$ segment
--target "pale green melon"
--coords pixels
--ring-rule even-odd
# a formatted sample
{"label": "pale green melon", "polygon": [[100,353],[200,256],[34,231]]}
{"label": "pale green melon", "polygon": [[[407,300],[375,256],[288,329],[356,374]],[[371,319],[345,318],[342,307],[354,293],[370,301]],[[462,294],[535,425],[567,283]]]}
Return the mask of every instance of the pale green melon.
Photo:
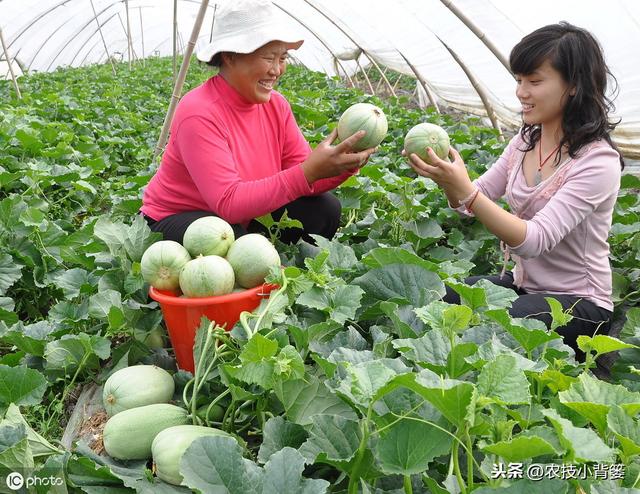
{"label": "pale green melon", "polygon": [[180,272],[186,263],[191,260],[191,257],[186,249],[182,245],[177,242],[169,240],[163,240],[154,243],[146,249],[141,258],[141,273],[144,280],[156,289],[165,290],[174,290],[178,288],[179,284],[179,276]]}
{"label": "pale green melon", "polygon": [[237,239],[230,247],[226,257],[234,270],[237,285],[246,288],[253,288],[263,283],[272,266],[280,266],[281,262],[278,252],[268,239],[259,234],[247,234]]}
{"label": "pale green melon", "polygon": [[187,228],[183,237],[183,245],[192,257],[212,255],[225,256],[229,247],[235,239],[234,232],[230,224],[221,218],[214,216],[207,216],[198,219],[191,223]]}
{"label": "pale green melon", "polygon": [[135,365],[120,369],[109,376],[103,387],[103,404],[108,416],[113,416],[125,410],[155,403],[168,403],[173,396],[175,386],[173,377],[165,369],[152,365]]}
{"label": "pale green melon", "polygon": [[179,425],[165,429],[158,434],[153,441],[152,446],[152,455],[154,463],[156,475],[164,481],[174,485],[180,485],[184,477],[180,473],[180,461],[185,452],[195,439],[208,436],[219,436],[230,437],[227,432],[217,429],[203,426],[189,425]]}
{"label": "pale green melon", "polygon": [[188,423],[188,412],[176,405],[164,404],[153,404],[124,410],[110,418],[105,425],[103,433],[103,441],[106,453],[113,458],[124,460],[147,459],[151,457],[152,443],[158,433],[169,427]]}
{"label": "pale green melon", "polygon": [[229,293],[233,290],[235,279],[234,270],[227,260],[219,256],[213,255],[207,256],[199,256],[186,264],[180,273],[179,282],[183,294],[190,298],[195,297],[206,297],[222,295]]}
{"label": "pale green melon", "polygon": [[426,151],[427,147],[431,147],[437,156],[444,160],[448,160],[450,144],[450,140],[446,131],[437,125],[429,123],[422,123],[411,128],[405,137],[404,148],[408,156],[414,153],[418,155],[422,160],[429,164],[433,164],[430,160]]}
{"label": "pale green melon", "polygon": [[386,136],[388,125],[386,117],[383,111],[374,105],[367,103],[356,103],[347,109],[340,118],[337,127],[339,140],[343,141],[360,130],[365,130],[366,134],[357,142],[353,148],[356,152],[379,145]]}

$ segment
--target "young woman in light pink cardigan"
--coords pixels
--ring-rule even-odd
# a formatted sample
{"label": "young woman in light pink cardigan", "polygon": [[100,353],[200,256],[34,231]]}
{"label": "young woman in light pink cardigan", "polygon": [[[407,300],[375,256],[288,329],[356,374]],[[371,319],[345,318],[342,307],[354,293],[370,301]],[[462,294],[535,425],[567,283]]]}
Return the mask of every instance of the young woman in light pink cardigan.
{"label": "young woman in light pink cardigan", "polygon": [[[501,240],[505,253],[516,264],[512,272],[504,272],[498,276],[477,276],[464,280],[470,285],[485,277],[496,284],[514,289],[519,296],[510,309],[512,317],[532,317],[551,324],[550,308],[544,297],[554,297],[566,308],[572,308],[573,321],[558,330],[580,359],[584,357],[576,345],[577,335],[608,332],[612,314],[612,277],[607,239],[624,163],[609,134],[615,126],[607,117],[612,105],[606,94],[608,71],[600,45],[589,32],[564,22],[543,27],[524,37],[510,53],[510,64],[517,81],[516,95],[522,104],[523,126],[494,165],[476,181],[471,181],[459,153],[450,148],[451,162],[441,160],[429,149],[432,166],[413,154],[409,158],[411,165],[418,174],[433,179],[443,190],[452,206],[464,214],[474,216]],[[444,301],[460,304],[460,297],[449,287]],[[511,211],[503,210],[495,201],[504,197]]]}

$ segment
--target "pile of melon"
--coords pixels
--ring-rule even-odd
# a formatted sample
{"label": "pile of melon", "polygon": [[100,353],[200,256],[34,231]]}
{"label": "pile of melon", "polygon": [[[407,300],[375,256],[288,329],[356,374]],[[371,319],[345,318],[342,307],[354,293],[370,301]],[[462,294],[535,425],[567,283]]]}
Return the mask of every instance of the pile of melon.
{"label": "pile of melon", "polygon": [[173,397],[175,389],[174,379],[166,370],[152,365],[135,365],[118,370],[109,377],[103,387],[103,404],[109,418],[105,425],[102,438],[106,453],[113,458],[120,460],[146,460],[153,457],[154,471],[159,478],[171,484],[180,485],[182,481],[182,476],[179,471],[181,457],[195,439],[206,436],[229,436],[226,432],[215,428],[188,424],[188,410],[169,403]]}
{"label": "pile of melon", "polygon": [[222,219],[214,216],[205,216],[191,223],[185,232],[182,244],[169,240],[156,241],[144,253],[141,260],[141,270],[144,280],[156,289],[176,291],[180,290],[185,297],[206,297],[222,295],[262,285],[273,266],[281,266],[280,256],[271,242],[264,236],[257,234],[247,234],[236,239],[231,225]]}

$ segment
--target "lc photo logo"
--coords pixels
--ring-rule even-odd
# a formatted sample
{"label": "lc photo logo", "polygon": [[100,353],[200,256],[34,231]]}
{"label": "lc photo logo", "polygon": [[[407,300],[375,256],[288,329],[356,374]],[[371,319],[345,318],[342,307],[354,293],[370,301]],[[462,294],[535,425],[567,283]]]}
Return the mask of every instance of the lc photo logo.
{"label": "lc photo logo", "polygon": [[28,489],[34,486],[59,486],[64,485],[64,479],[53,475],[46,477],[33,477],[29,476],[25,478],[20,472],[11,472],[6,478],[6,484],[9,489],[15,491],[19,490],[24,486]]}
{"label": "lc photo logo", "polygon": [[6,478],[6,484],[10,490],[18,490],[24,486],[24,477],[20,473],[16,472],[11,472]]}

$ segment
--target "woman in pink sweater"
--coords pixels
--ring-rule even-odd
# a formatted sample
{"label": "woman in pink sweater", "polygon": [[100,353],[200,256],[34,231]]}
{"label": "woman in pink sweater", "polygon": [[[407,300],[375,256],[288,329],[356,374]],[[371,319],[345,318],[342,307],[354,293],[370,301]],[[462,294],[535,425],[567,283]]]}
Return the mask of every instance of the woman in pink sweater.
{"label": "woman in pink sweater", "polygon": [[353,144],[365,134],[359,133],[334,146],[335,131],[312,151],[297,125],[289,104],[274,88],[286,69],[289,49],[298,49],[303,44],[269,0],[237,0],[226,4],[218,11],[211,43],[198,53],[199,59],[219,68],[219,73],[188,93],[181,99],[171,126],[170,138],[159,168],[144,191],[141,211],[153,231],[162,232],[165,239],[181,242],[188,224],[203,216],[219,216],[234,226],[236,237],[248,232],[264,232],[264,228],[254,218],[270,213],[278,220],[286,209],[289,217],[301,221],[305,229],[286,229],[280,237],[284,242],[296,242],[301,236],[311,242],[310,233],[332,238],[339,225],[341,208],[338,199],[329,192],[357,171],[375,149],[368,149],[357,153],[351,152]]}
{"label": "woman in pink sweater", "polygon": [[[624,163],[609,134],[615,126],[607,117],[612,105],[606,95],[607,79],[610,75],[600,45],[589,32],[566,23],[544,26],[525,37],[512,49],[509,62],[517,82],[516,94],[522,105],[523,126],[494,165],[476,181],[471,181],[459,153],[450,148],[451,162],[441,160],[429,149],[432,166],[413,154],[408,158],[417,174],[433,179],[443,190],[452,206],[464,214],[474,216],[499,238],[505,250],[505,264],[509,256],[515,263],[515,270],[496,276],[477,276],[464,280],[470,285],[483,278],[516,291],[519,296],[510,309],[512,317],[532,317],[551,324],[550,308],[544,297],[555,297],[565,309],[571,308],[573,320],[558,330],[580,359],[584,356],[576,347],[576,336],[608,332],[612,313],[612,277],[607,239]],[[460,304],[459,295],[448,288],[444,301]],[[507,200],[510,213],[493,202],[503,197]]]}

